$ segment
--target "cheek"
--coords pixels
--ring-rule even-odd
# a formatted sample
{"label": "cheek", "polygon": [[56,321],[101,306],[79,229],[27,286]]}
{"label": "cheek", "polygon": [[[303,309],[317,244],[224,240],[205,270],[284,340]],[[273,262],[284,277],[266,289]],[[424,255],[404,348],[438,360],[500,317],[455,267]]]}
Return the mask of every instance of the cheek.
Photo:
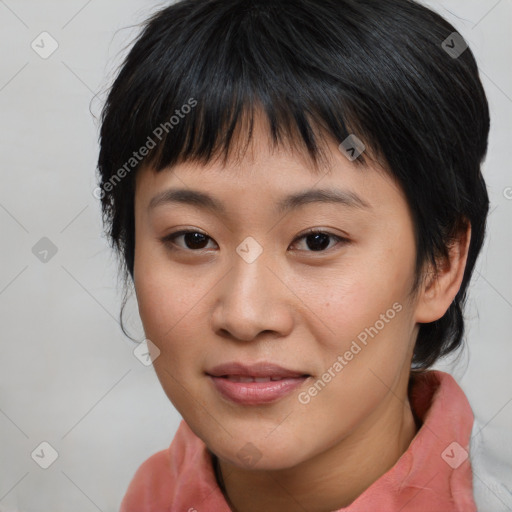
{"label": "cheek", "polygon": [[147,232],[141,231],[136,234],[138,238],[135,249],[134,280],[140,315],[148,337],[150,333],[157,338],[161,338],[165,332],[169,331],[186,313],[187,302],[194,288],[194,283],[184,283],[182,278],[180,279],[176,267],[167,256],[165,250],[158,241],[152,240]]}
{"label": "cheek", "polygon": [[[153,362],[154,369],[164,391],[173,405],[184,417],[191,418],[198,414],[197,404],[203,401],[198,387],[199,381],[191,376],[196,372],[199,377],[201,368],[198,362],[202,360],[204,350],[203,341],[197,332],[199,319],[193,316],[199,311],[201,297],[204,297],[204,291],[195,283],[185,283],[183,277],[179,278],[175,272],[169,272],[169,265],[160,265],[156,262],[147,260],[147,266],[141,258],[138,263],[138,271],[136,283],[137,297],[140,316],[146,337],[157,346],[160,352],[158,356]],[[200,329],[204,335],[204,329]]]}
{"label": "cheek", "polygon": [[315,297],[318,315],[326,328],[325,335],[317,336],[317,355],[322,362],[326,371],[330,368],[335,377],[325,374],[325,380],[330,380],[331,393],[325,393],[320,400],[329,401],[330,397],[343,396],[347,406],[357,408],[357,398],[359,390],[376,399],[385,384],[391,386],[408,358],[413,338],[414,323],[413,306],[409,301],[408,295],[414,274],[414,252],[404,240],[400,255],[392,248],[367,252],[354,260],[322,289],[322,293],[310,291],[309,297]]}
{"label": "cheek", "polygon": [[[308,303],[322,321],[328,332],[327,338],[322,337],[319,341],[329,340],[329,344],[336,348],[340,348],[340,342],[355,338],[358,334],[378,322],[378,327],[382,327],[382,321],[386,326],[391,325],[386,320],[393,320],[399,315],[396,310],[405,308],[407,295],[412,277],[404,266],[401,271],[393,267],[387,267],[375,261],[373,264],[364,262],[357,268],[352,267],[334,277],[320,287],[316,286],[304,293]],[[385,319],[380,320],[383,314]],[[399,304],[393,308],[394,303]]]}
{"label": "cheek", "polygon": [[183,282],[165,259],[157,251],[150,247],[146,250],[142,242],[138,242],[135,260],[135,276],[134,280],[139,312],[146,336],[158,346],[161,351],[166,350],[164,340],[173,336],[176,331],[186,326],[187,313],[191,308],[190,303],[193,299],[194,284],[185,287]]}
{"label": "cheek", "polygon": [[296,417],[300,426],[298,436],[305,436],[296,441],[307,446],[309,433],[318,429],[321,424],[326,438],[321,441],[327,445],[353,429],[385,401],[391,390],[395,388],[405,368],[409,366],[413,318],[411,309],[398,301],[393,302],[394,296],[376,298],[368,291],[375,301],[361,301],[359,305],[355,305],[356,294],[349,296],[354,300],[341,303],[346,306],[346,314],[331,317],[331,325],[336,334],[319,341],[313,359],[322,361],[322,373],[315,375],[315,379],[298,398],[299,403]]}

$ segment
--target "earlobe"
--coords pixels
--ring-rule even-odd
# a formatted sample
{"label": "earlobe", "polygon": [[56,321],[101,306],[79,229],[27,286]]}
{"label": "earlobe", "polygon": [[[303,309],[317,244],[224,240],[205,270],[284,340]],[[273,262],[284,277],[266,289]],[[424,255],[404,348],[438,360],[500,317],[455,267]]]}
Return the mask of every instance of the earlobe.
{"label": "earlobe", "polygon": [[436,275],[430,266],[427,275],[424,281],[419,296],[416,309],[416,323],[428,323],[433,322],[441,318],[446,312],[453,301],[460,288],[465,271],[471,236],[471,226],[468,221],[465,227],[460,230],[459,234],[453,241],[449,248],[449,258],[444,259],[438,263],[438,270]]}

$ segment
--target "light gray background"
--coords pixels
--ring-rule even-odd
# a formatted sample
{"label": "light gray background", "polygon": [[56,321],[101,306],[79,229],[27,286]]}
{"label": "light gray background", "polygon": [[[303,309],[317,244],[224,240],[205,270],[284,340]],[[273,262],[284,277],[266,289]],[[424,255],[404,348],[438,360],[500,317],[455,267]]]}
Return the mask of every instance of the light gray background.
{"label": "light gray background", "polygon": [[[164,4],[141,0],[74,0],[70,1],[0,0],[1,67],[0,72],[1,173],[0,204],[0,311],[2,330],[0,366],[0,511],[31,511],[115,512],[136,468],[151,454],[168,446],[181,419],[165,396],[151,366],[145,367],[133,356],[134,343],[124,337],[117,322],[121,294],[117,286],[115,261],[102,234],[99,203],[93,196],[97,155],[98,117],[106,89],[128,45],[139,29],[135,26]],[[458,360],[437,365],[455,376],[464,389],[483,430],[490,456],[512,461],[512,382],[510,366],[512,359],[512,229],[512,182],[511,163],[512,90],[511,63],[512,0],[450,0],[428,3],[450,20],[468,41],[477,58],[493,115],[489,152],[484,169],[491,200],[488,237],[477,267],[467,311],[469,348]],[[60,46],[48,59],[42,59],[30,46],[43,30],[49,32]],[[59,456],[45,471],[30,456],[43,440],[51,444]],[[44,264],[31,251],[42,237],[48,237],[59,251]],[[130,302],[132,335],[143,338],[134,300]]]}

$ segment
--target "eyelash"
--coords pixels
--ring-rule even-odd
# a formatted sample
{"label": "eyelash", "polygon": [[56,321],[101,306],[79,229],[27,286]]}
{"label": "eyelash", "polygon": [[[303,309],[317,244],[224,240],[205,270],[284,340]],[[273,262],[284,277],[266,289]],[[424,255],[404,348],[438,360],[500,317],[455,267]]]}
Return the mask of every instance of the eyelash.
{"label": "eyelash", "polygon": [[[182,250],[186,252],[200,252],[208,249],[192,249],[180,247],[175,244],[174,240],[181,236],[188,234],[198,233],[205,236],[207,239],[212,240],[211,237],[200,231],[194,230],[182,230],[169,234],[159,240],[171,250]],[[293,244],[302,239],[312,235],[319,234],[327,235],[329,237],[344,245],[348,243],[348,239],[329,232],[320,230],[313,228],[300,235],[294,239]],[[305,252],[318,253],[324,253],[333,249],[337,244],[325,250],[317,251],[306,250]]]}

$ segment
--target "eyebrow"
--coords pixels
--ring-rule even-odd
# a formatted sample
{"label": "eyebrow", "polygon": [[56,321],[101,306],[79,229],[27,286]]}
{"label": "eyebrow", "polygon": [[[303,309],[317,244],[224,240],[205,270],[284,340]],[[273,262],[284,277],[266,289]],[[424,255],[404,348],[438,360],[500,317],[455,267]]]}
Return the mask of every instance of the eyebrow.
{"label": "eyebrow", "polygon": [[[281,214],[294,210],[304,205],[312,203],[323,203],[340,204],[352,208],[367,209],[371,209],[370,205],[354,192],[348,190],[334,189],[310,189],[292,194],[281,199],[276,206],[276,213]],[[180,188],[172,188],[164,191],[153,197],[149,203],[148,210],[152,210],[157,207],[166,204],[175,203],[192,205],[212,212],[218,214],[226,215],[226,209],[223,203],[203,192],[197,190]]]}

